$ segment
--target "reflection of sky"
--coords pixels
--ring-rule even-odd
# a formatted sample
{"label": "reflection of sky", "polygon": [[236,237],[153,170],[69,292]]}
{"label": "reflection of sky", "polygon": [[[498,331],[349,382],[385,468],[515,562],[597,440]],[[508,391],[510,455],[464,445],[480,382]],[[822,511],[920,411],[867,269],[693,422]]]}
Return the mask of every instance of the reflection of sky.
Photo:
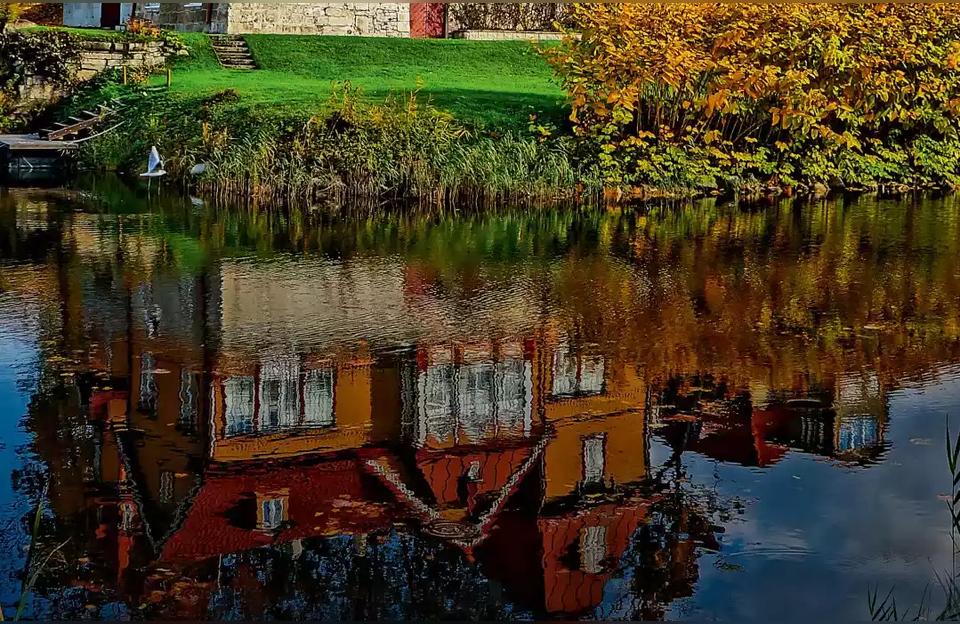
{"label": "reflection of sky", "polygon": [[[954,413],[954,430],[960,429],[960,371],[945,371],[938,380],[890,394],[890,420],[886,438],[893,445],[882,462],[865,469],[841,466],[827,459],[794,452],[768,470],[720,464],[692,453],[684,454],[684,464],[695,483],[716,489],[724,498],[739,497],[747,503],[746,513],[726,526],[721,553],[700,558],[700,580],[694,597],[675,603],[669,617],[776,620],[800,616],[808,620],[823,617],[858,620],[868,619],[867,590],[879,586],[884,594],[894,585],[899,608],[917,604],[926,588],[934,592],[933,607],[943,604],[935,576],[950,566],[949,515],[938,495],[948,491],[949,479],[944,450],[944,414]],[[670,452],[655,440],[653,453],[661,462]]]}
{"label": "reflection of sky", "polygon": [[0,476],[0,542],[8,555],[0,559],[0,599],[6,605],[16,604],[19,594],[19,581],[15,578],[23,564],[23,549],[17,546],[26,544],[26,537],[20,529],[19,520],[28,509],[29,503],[14,491],[11,476],[12,471],[23,465],[17,451],[28,442],[28,437],[19,424],[25,414],[30,397],[30,390],[17,384],[28,378],[37,357],[37,342],[33,315],[26,311],[30,306],[9,294],[0,295]]}

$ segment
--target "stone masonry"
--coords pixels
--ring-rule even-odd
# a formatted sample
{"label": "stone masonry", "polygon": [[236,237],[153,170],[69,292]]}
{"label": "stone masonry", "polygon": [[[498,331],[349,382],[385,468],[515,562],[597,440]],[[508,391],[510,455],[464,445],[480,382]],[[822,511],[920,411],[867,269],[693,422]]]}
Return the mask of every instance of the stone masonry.
{"label": "stone masonry", "polygon": [[473,40],[514,40],[547,41],[562,40],[564,35],[557,32],[535,31],[501,30],[460,30],[455,32],[450,35],[454,38]]}
{"label": "stone masonry", "polygon": [[82,41],[79,65],[74,76],[79,80],[87,80],[100,72],[125,66],[130,68],[155,67],[164,65],[168,57],[175,52],[167,48],[163,42],[157,41],[138,42],[128,41]]}
{"label": "stone masonry", "polygon": [[[78,64],[73,68],[73,78],[77,81],[87,81],[103,71],[124,67],[133,68],[150,68],[162,66],[171,55],[183,54],[187,52],[171,49],[160,41],[137,42],[133,41],[98,41],[81,40]],[[25,103],[46,103],[56,101],[67,92],[66,86],[52,84],[48,80],[28,75],[19,88],[18,98]]]}
{"label": "stone masonry", "polygon": [[410,36],[410,22],[409,3],[372,3],[231,3],[227,12],[226,32],[232,34],[266,33],[292,34],[362,35],[405,37]]}
{"label": "stone masonry", "polygon": [[361,35],[406,37],[410,35],[410,14],[409,3],[261,3],[239,2],[209,5],[197,3],[189,5],[163,3],[151,9],[142,3],[138,5],[137,16],[154,21],[159,27],[181,31],[199,31],[217,34],[292,34]]}

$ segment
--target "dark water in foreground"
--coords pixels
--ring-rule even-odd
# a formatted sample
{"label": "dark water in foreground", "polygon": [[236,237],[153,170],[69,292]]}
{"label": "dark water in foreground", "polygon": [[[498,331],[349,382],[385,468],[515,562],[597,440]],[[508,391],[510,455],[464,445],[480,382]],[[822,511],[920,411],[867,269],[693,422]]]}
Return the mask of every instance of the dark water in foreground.
{"label": "dark water in foreground", "polygon": [[[867,590],[895,588],[899,605],[942,602],[935,575],[951,569],[949,518],[942,497],[950,488],[944,449],[946,414],[960,427],[960,200],[879,201],[867,198],[747,208],[709,204],[644,212],[518,210],[434,215],[309,217],[203,206],[179,197],[147,200],[106,185],[106,199],[57,191],[0,190],[0,472],[0,599],[11,619],[25,584],[24,616],[63,618],[699,618],[868,617]],[[35,507],[43,500],[43,516],[25,574]]]}

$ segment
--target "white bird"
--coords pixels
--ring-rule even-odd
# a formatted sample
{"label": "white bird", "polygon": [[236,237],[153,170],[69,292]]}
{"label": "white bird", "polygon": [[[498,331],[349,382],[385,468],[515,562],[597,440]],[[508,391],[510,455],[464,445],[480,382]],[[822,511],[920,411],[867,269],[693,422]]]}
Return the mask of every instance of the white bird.
{"label": "white bird", "polygon": [[155,146],[152,146],[148,156],[147,171],[140,174],[140,177],[144,177],[148,179],[148,182],[154,178],[158,178],[166,174],[166,171],[162,168],[163,162],[161,157]]}
{"label": "white bird", "polygon": [[207,163],[198,163],[193,166],[190,170],[190,174],[195,176],[200,175],[206,172],[207,168]]}

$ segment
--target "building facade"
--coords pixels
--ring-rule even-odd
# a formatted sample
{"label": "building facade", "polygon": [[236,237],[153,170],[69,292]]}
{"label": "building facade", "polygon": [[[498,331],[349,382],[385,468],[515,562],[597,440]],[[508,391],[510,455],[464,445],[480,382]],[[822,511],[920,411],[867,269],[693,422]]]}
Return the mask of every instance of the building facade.
{"label": "building facade", "polygon": [[73,27],[113,28],[126,23],[133,14],[135,3],[88,3],[82,2],[80,3],[63,3],[63,25]]}

